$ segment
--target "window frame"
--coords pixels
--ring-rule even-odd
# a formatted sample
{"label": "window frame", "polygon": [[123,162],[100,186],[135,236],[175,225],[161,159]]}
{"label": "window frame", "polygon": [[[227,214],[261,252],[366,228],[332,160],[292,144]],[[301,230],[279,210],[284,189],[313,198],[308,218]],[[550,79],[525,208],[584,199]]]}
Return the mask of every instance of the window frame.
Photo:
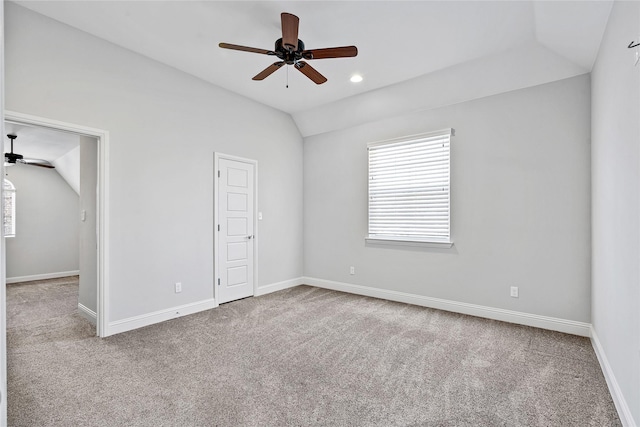
{"label": "window frame", "polygon": [[[412,135],[382,141],[372,142],[367,144],[367,234],[364,241],[368,244],[398,246],[430,247],[435,248],[451,248],[454,243],[452,239],[451,224],[451,139],[455,134],[455,129],[451,128],[448,128],[437,131]],[[408,144],[415,141],[424,140],[439,137],[448,137],[449,143],[447,168],[448,166],[448,192],[446,200],[447,204],[447,213],[448,235],[442,239],[430,236],[420,236],[382,235],[370,234],[371,228],[371,148],[395,144]]]}

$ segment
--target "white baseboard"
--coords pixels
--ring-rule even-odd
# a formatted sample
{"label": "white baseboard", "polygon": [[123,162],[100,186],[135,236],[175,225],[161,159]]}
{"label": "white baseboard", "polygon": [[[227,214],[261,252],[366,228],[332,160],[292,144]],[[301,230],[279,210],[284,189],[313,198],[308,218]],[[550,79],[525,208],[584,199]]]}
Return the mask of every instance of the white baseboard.
{"label": "white baseboard", "polygon": [[590,337],[591,325],[587,323],[526,313],[490,307],[418,295],[395,291],[345,283],[309,277],[303,277],[302,283],[322,288],[389,300],[480,317],[562,332],[581,336]]}
{"label": "white baseboard", "polygon": [[59,278],[71,276],[75,276],[80,274],[80,270],[75,270],[73,271],[69,271],[52,273],[38,274],[37,275],[21,276],[6,278],[6,284],[17,283],[31,281]]}
{"label": "white baseboard", "polygon": [[107,326],[105,336],[108,336],[140,328],[172,319],[192,314],[213,308],[217,306],[216,301],[212,298],[206,300],[174,307],[146,314],[110,322]]}
{"label": "white baseboard", "polygon": [[[146,314],[115,321],[109,323],[106,329],[105,337],[116,334],[136,329],[175,318],[214,308],[218,306],[214,299],[210,299],[198,302],[175,307]],[[302,277],[288,280],[259,287],[256,291],[255,296],[259,296],[300,285],[302,282]]]}
{"label": "white baseboard", "polygon": [[591,341],[605,378],[611,395],[623,426],[626,427],[637,427],[625,398],[624,397],[612,369],[609,363],[605,352],[593,327],[591,329]]}
{"label": "white baseboard", "polygon": [[286,289],[300,285],[303,283],[303,277],[298,277],[300,278],[296,278],[259,287],[256,291],[255,296],[259,296]]}
{"label": "white baseboard", "polygon": [[93,324],[96,325],[97,321],[97,316],[96,312],[88,308],[82,304],[78,302],[78,309],[79,313]]}

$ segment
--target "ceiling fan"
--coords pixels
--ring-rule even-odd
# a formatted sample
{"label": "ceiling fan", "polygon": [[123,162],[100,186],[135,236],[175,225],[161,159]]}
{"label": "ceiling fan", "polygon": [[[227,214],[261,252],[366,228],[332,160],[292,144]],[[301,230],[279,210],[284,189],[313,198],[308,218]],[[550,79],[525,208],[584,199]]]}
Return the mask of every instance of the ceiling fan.
{"label": "ceiling fan", "polygon": [[225,43],[220,43],[219,47],[229,49],[275,56],[281,60],[274,63],[261,72],[254,76],[252,80],[263,80],[284,65],[292,65],[316,84],[326,83],[327,79],[304,60],[350,57],[356,57],[358,52],[356,46],[349,46],[306,50],[303,41],[298,39],[299,18],[292,14],[284,12],[281,15],[282,38],[275,41],[275,47],[273,51]]}
{"label": "ceiling fan", "polygon": [[11,153],[5,153],[5,162],[11,165],[19,163],[36,166],[47,168],[55,168],[51,163],[46,160],[38,159],[32,159],[24,158],[23,155],[19,154],[13,152],[13,145],[14,141],[17,137],[17,135],[9,134],[7,136],[11,141]]}

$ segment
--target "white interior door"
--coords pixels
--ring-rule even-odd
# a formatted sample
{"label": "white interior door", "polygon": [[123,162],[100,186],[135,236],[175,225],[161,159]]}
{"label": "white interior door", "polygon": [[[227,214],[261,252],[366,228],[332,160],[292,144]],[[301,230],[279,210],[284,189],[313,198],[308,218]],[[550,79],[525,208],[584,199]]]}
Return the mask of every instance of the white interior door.
{"label": "white interior door", "polygon": [[217,270],[219,275],[217,284],[218,290],[218,303],[223,303],[254,295],[254,244],[255,240],[254,231],[254,185],[255,165],[250,162],[218,158],[218,231]]}

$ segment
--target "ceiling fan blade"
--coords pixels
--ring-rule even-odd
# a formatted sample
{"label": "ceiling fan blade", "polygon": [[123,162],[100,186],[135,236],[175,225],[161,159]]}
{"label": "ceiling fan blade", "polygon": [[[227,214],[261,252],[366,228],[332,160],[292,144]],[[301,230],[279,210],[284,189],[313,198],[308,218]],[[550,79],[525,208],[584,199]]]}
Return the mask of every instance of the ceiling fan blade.
{"label": "ceiling fan blade", "polygon": [[222,48],[228,49],[248,52],[255,53],[270,55],[275,55],[275,52],[263,49],[256,48],[237,45],[233,44],[223,43],[219,43],[219,47]]}
{"label": "ceiling fan blade", "polygon": [[251,79],[254,80],[262,80],[264,79],[276,71],[286,63],[284,61],[280,61],[273,64],[268,67],[258,74]]}
{"label": "ceiling fan blade", "polygon": [[343,47],[339,47],[327,48],[308,50],[303,51],[302,54],[303,58],[308,60],[317,59],[339,58],[346,57],[354,57],[358,55],[358,51],[356,46],[345,46]]}
{"label": "ceiling fan blade", "polygon": [[300,61],[295,64],[295,67],[301,72],[315,83],[320,84],[324,83],[328,80],[325,77],[307,63]]}
{"label": "ceiling fan blade", "polygon": [[299,18],[294,15],[289,13],[283,12],[281,15],[282,37],[282,43],[284,47],[290,50],[296,51],[298,48],[298,38]]}
{"label": "ceiling fan blade", "polygon": [[45,160],[39,159],[26,159],[22,158],[24,159],[18,159],[17,162],[20,163],[28,165],[41,167],[46,168],[56,168],[51,163]]}

